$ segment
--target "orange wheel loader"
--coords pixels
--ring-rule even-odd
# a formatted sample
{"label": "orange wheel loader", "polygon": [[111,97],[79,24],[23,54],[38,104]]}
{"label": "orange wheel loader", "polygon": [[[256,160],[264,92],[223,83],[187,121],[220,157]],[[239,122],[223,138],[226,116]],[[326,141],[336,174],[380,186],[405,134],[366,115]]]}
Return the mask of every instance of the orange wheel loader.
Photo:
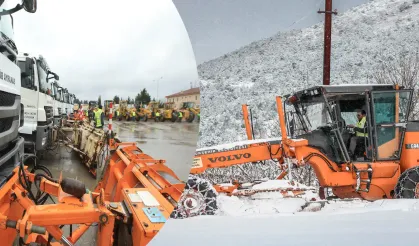
{"label": "orange wheel loader", "polygon": [[[229,195],[242,194],[241,190],[245,190],[249,193],[266,191],[267,190],[252,191],[252,184],[244,184],[232,179],[229,185],[211,182],[211,171],[247,163],[256,163],[266,160],[276,161],[280,174],[277,179],[290,178],[294,169],[307,165],[312,167],[319,183],[320,197],[326,198],[325,190],[331,191],[336,198],[359,198],[371,201],[390,198],[419,198],[419,122],[408,119],[412,110],[413,90],[401,88],[397,85],[348,84],[340,85],[314,86],[276,99],[281,135],[280,139],[258,141],[252,139],[252,131],[247,117],[245,117],[248,140],[237,145],[231,144],[230,148],[212,148],[204,149],[196,153],[191,175],[176,211],[171,217],[186,217],[195,215],[212,214],[217,209],[216,198],[217,193],[225,193]],[[365,113],[365,125],[355,133],[353,126],[358,123],[357,114],[360,110]],[[297,190],[293,193],[304,192],[304,189]],[[264,181],[256,180],[253,185]],[[355,147],[351,146],[351,141],[356,143]],[[286,188],[280,192],[290,192]],[[354,151],[350,152],[351,147]]]}

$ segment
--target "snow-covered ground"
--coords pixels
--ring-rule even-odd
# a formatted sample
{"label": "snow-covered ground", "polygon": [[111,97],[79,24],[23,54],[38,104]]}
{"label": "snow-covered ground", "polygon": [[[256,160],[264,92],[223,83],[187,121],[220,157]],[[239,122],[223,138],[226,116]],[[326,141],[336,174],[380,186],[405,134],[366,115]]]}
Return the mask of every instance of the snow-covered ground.
{"label": "snow-covered ground", "polygon": [[418,245],[419,223],[419,202],[415,200],[380,200],[375,202],[364,204],[360,203],[346,205],[331,205],[329,211],[317,212],[311,212],[272,214],[252,216],[204,216],[182,220],[168,220],[162,230],[149,245],[203,245],[305,245],[356,246],[377,245],[383,246],[388,245]]}

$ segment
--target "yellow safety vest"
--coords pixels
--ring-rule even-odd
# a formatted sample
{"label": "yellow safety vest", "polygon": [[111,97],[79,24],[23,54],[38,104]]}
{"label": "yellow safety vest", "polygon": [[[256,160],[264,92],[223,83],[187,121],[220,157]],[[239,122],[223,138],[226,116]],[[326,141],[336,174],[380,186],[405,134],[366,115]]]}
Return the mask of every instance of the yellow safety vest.
{"label": "yellow safety vest", "polygon": [[132,116],[136,116],[136,115],[135,111],[132,111]]}
{"label": "yellow safety vest", "polygon": [[160,115],[160,113],[158,112],[156,112],[156,117],[159,117]]}
{"label": "yellow safety vest", "polygon": [[182,118],[183,116],[182,112],[179,112],[179,117]]}
{"label": "yellow safety vest", "polygon": [[103,111],[100,109],[98,109],[95,113],[96,127],[101,127],[102,125],[101,119],[101,115]]}
{"label": "yellow safety vest", "polygon": [[[366,117],[364,117],[359,121],[357,122],[356,127],[359,128],[364,128],[366,121]],[[368,133],[364,133],[362,130],[362,132],[356,131],[356,136],[361,137],[368,137]]]}

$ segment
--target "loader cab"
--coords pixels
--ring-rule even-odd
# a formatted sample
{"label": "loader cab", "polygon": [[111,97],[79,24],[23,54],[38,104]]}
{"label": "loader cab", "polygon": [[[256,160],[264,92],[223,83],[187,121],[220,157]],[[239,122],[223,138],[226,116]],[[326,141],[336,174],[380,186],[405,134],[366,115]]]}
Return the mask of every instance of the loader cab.
{"label": "loader cab", "polygon": [[195,104],[192,102],[184,102],[182,106],[182,109],[185,109],[194,108]]}
{"label": "loader cab", "polygon": [[350,138],[355,135],[353,129],[347,126],[357,124],[356,109],[363,109],[366,113],[366,127],[363,133],[368,135],[361,142],[357,143],[355,153],[356,159],[353,161],[364,162],[393,160],[400,160],[403,138],[410,111],[410,105],[412,94],[412,90],[397,89],[394,85],[336,85],[332,86],[320,86],[297,92],[292,95],[287,96],[284,105],[286,112],[287,131],[289,135],[295,138],[303,138],[308,140],[310,146],[319,150],[336,163],[346,163],[352,161],[349,151]]}

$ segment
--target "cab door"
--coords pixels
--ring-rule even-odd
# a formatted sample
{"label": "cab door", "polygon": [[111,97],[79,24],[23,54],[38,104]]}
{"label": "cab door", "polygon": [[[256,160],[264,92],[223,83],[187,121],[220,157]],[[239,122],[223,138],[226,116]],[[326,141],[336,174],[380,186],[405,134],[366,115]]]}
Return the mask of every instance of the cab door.
{"label": "cab door", "polygon": [[402,143],[404,137],[405,129],[410,109],[410,103],[412,94],[412,90],[398,90],[394,91],[375,91],[371,93],[371,99],[373,118],[372,116],[374,131],[373,138],[375,149],[375,155],[377,160],[398,160],[400,159]]}

